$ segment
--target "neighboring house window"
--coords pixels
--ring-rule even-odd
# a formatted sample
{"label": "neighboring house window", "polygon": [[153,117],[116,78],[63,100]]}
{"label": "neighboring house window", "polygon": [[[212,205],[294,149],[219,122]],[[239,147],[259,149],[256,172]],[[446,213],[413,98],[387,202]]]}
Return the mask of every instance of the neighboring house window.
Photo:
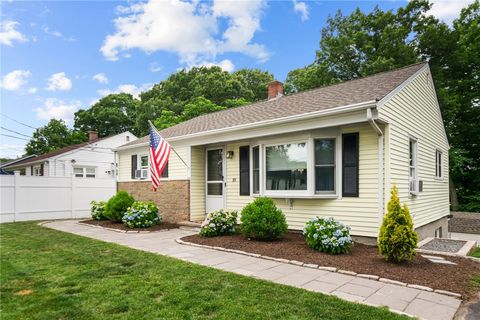
{"label": "neighboring house window", "polygon": [[240,189],[240,195],[250,195],[250,167],[249,146],[243,146],[239,148],[239,169]]}
{"label": "neighboring house window", "polygon": [[330,193],[335,192],[335,145],[335,139],[319,139],[315,141],[315,192],[320,193],[326,192]]}
{"label": "neighboring house window", "polygon": [[259,194],[260,190],[260,146],[256,146],[252,148],[252,174],[253,178],[252,185],[252,193],[255,194]]}
{"label": "neighboring house window", "polygon": [[417,141],[414,139],[410,139],[409,142],[409,190],[412,194],[416,194],[418,191],[418,182],[417,151]]}
{"label": "neighboring house window", "polygon": [[438,178],[442,178],[442,152],[438,150],[436,150],[436,171],[435,176]]}
{"label": "neighboring house window", "polygon": [[80,178],[95,178],[96,176],[96,169],[92,167],[74,167],[73,172],[74,170],[74,176]]}
{"label": "neighboring house window", "polygon": [[129,142],[130,140],[130,136],[127,135],[126,138],[126,142]]}
{"label": "neighboring house window", "polygon": [[266,160],[266,178],[265,183],[266,190],[307,190],[307,148],[306,143],[291,143],[293,144],[288,144],[268,146],[265,148]]}
{"label": "neighboring house window", "polygon": [[32,176],[42,176],[43,174],[41,165],[36,165],[38,166],[33,166],[32,169]]}

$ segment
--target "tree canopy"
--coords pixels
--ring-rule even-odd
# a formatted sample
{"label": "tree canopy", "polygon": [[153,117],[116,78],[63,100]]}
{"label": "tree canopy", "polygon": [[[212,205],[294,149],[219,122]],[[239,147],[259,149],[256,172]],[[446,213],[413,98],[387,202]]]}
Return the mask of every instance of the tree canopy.
{"label": "tree canopy", "polygon": [[87,141],[87,137],[85,133],[76,130],[72,130],[68,128],[63,120],[51,119],[48,124],[38,129],[33,133],[33,137],[27,144],[25,150],[27,155],[38,155],[49,152],[74,144],[81,143]]}
{"label": "tree canopy", "polygon": [[[451,149],[450,153],[451,181],[458,193],[460,204],[480,203],[480,126],[480,53],[480,17],[478,0],[461,11],[459,18],[454,21],[451,27],[428,14],[431,4],[426,0],[413,0],[395,12],[391,11],[383,11],[377,7],[371,13],[365,14],[358,9],[346,17],[340,12],[328,19],[327,26],[322,29],[319,49],[316,53],[316,59],[308,66],[289,72],[286,82],[286,92],[296,92],[365,76],[382,71],[394,69],[423,60],[429,61]],[[475,209],[480,210],[480,204]]]}

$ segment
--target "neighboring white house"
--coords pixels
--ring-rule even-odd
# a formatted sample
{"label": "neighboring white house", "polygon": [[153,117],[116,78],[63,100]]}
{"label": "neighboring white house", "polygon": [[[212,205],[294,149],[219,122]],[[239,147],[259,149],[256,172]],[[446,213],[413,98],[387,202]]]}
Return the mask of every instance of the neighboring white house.
{"label": "neighboring white house", "polygon": [[352,235],[371,241],[376,238],[389,198],[392,185],[397,185],[402,203],[407,203],[412,214],[416,230],[421,238],[447,233],[447,218],[449,211],[448,143],[429,67],[425,62],[390,71],[346,82],[289,95],[283,95],[283,85],[277,81],[270,83],[268,90],[268,100],[203,115],[159,132],[178,153],[171,153],[167,170],[156,193],[152,191],[148,167],[149,137],[144,137],[116,149],[119,157],[118,190],[128,190],[136,199],[155,201],[166,220],[177,221],[181,220],[202,221],[207,212],[220,209],[239,210],[259,196],[272,197],[285,214],[290,229],[301,230],[308,220],[316,216],[331,216],[352,227]]}
{"label": "neighboring white house", "polygon": [[22,175],[31,176],[62,177],[67,177],[74,176],[80,178],[114,178],[117,164],[116,155],[113,149],[119,146],[136,140],[138,138],[129,131],[99,139],[96,132],[89,131],[89,141],[84,143],[69,146],[47,153],[33,157],[30,157],[4,166],[3,169],[11,171],[20,171]]}

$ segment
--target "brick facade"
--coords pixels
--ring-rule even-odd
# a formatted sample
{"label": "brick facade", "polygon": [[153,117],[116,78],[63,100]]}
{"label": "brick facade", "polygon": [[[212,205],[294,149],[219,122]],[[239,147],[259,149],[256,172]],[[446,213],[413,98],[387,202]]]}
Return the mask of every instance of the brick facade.
{"label": "brick facade", "polygon": [[163,220],[169,222],[189,221],[190,215],[190,180],[172,180],[168,181],[162,181],[156,193],[152,189],[151,181],[118,182],[116,188],[120,191],[126,191],[139,201],[152,201],[157,204]]}

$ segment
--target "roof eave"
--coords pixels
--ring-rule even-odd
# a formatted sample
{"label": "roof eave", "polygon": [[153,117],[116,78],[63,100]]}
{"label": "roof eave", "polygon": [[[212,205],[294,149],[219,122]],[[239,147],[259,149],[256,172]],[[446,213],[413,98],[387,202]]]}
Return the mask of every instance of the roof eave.
{"label": "roof eave", "polygon": [[[345,113],[352,112],[377,106],[377,99],[364,102],[342,106],[329,109],[280,118],[261,121],[253,123],[245,124],[229,127],[200,132],[186,135],[172,137],[170,138],[164,138],[169,142],[175,142],[195,138],[217,134],[229,133],[246,129],[247,128],[254,128],[271,125],[272,124],[284,124],[289,122],[305,120],[317,117],[322,117]],[[149,141],[127,146],[121,146],[113,150],[115,151],[119,151],[131,149],[145,146],[149,146]]]}

